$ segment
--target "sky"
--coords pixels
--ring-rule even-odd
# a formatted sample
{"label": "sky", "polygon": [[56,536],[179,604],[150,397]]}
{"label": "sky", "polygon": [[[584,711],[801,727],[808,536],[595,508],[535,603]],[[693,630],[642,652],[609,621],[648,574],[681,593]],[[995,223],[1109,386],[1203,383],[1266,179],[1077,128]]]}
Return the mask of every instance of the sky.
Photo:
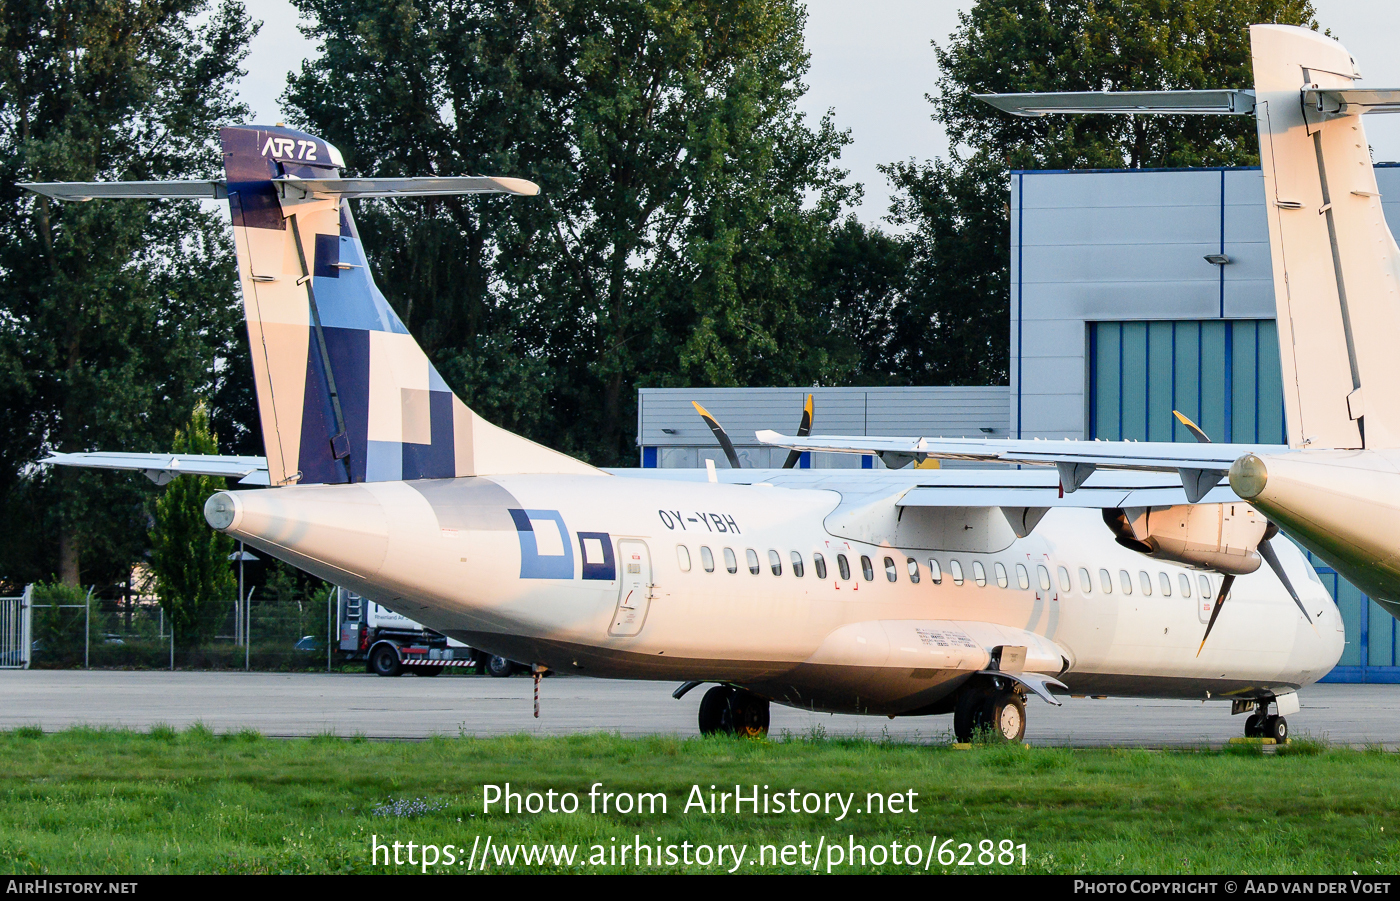
{"label": "sky", "polygon": [[[932,108],[924,96],[935,89],[937,67],[931,42],[945,43],[958,26],[958,12],[974,5],[964,0],[808,0],[807,39],[811,62],[802,110],[815,120],[830,110],[838,127],[850,130],[853,143],[844,150],[841,163],[865,189],[864,201],[857,211],[863,222],[879,224],[888,211],[889,186],[877,166],[897,160],[924,160],[948,155],[946,134],[929,119]],[[259,35],[254,39],[239,92],[260,124],[283,119],[278,99],[285,87],[287,75],[317,48],[297,31],[297,13],[288,0],[245,0],[251,15],[264,23]],[[1400,4],[1390,0],[1313,0],[1319,22],[1347,46],[1364,76],[1361,87],[1400,88],[1400,55],[1391,50],[1400,40]],[[1400,161],[1400,115],[1367,117],[1367,131],[1377,161]]]}

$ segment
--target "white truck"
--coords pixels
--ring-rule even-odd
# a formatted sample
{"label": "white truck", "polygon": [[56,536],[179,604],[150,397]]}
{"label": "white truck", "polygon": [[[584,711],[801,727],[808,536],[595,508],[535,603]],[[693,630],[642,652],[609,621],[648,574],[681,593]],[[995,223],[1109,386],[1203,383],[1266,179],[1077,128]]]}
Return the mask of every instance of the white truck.
{"label": "white truck", "polygon": [[337,612],[339,648],[351,660],[364,659],[369,672],[385,677],[398,676],[407,670],[421,676],[437,676],[446,667],[469,667],[480,674],[483,670],[493,676],[508,676],[530,668],[504,658],[486,655],[462,643],[447,637],[344,588],[337,588]]}

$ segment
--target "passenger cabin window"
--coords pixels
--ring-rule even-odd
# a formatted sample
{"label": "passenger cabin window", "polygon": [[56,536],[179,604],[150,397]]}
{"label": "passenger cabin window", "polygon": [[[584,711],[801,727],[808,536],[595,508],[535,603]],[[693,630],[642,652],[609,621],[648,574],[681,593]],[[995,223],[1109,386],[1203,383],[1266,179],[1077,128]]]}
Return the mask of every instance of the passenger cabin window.
{"label": "passenger cabin window", "polygon": [[994,565],[994,571],[998,587],[1003,589],[1007,588],[1009,583],[1007,571],[1002,563],[996,562]]}
{"label": "passenger cabin window", "polygon": [[1111,594],[1113,590],[1113,585],[1111,576],[1108,570],[1100,568],[1099,572],[1101,588],[1105,594]]}
{"label": "passenger cabin window", "polygon": [[1207,576],[1202,574],[1198,576],[1198,583],[1200,587],[1200,594],[1203,599],[1210,600],[1213,596],[1213,587],[1210,580]]}
{"label": "passenger cabin window", "polygon": [[1132,582],[1130,573],[1125,570],[1120,570],[1119,576],[1120,586],[1124,594],[1128,595],[1132,595]]}
{"label": "passenger cabin window", "polygon": [[793,573],[795,577],[800,578],[804,577],[804,563],[801,554],[795,551],[791,551],[790,557]]}
{"label": "passenger cabin window", "polygon": [[983,565],[980,561],[974,561],[972,565],[974,580],[979,587],[985,587],[987,581],[985,569]]}
{"label": "passenger cabin window", "polygon": [[1078,571],[1080,586],[1081,591],[1086,594],[1092,593],[1093,589],[1092,579],[1089,572],[1086,568],[1081,567]]}
{"label": "passenger cabin window", "polygon": [[920,573],[918,563],[913,557],[907,558],[907,568],[911,583],[917,584],[920,580]]}
{"label": "passenger cabin window", "polygon": [[1191,586],[1189,576],[1182,572],[1178,577],[1178,583],[1182,597],[1191,598]]}
{"label": "passenger cabin window", "polygon": [[847,559],[844,554],[837,554],[837,560],[839,573],[842,580],[849,580],[851,577],[850,567]]}
{"label": "passenger cabin window", "polygon": [[757,576],[761,570],[758,555],[754,549],[750,548],[746,550],[746,560],[750,573]]}
{"label": "passenger cabin window", "polygon": [[1163,597],[1171,597],[1171,580],[1168,574],[1161,572],[1159,575],[1159,584]]}
{"label": "passenger cabin window", "polygon": [[814,553],[813,558],[814,566],[817,578],[824,580],[827,576],[826,562],[822,554],[818,553]]}
{"label": "passenger cabin window", "polygon": [[873,563],[868,556],[862,555],[860,558],[863,576],[866,581],[873,581],[874,575]]}
{"label": "passenger cabin window", "polygon": [[770,549],[768,553],[770,566],[773,575],[778,576],[782,576],[782,563],[780,555],[776,550]]}
{"label": "passenger cabin window", "polygon": [[1142,591],[1145,596],[1152,596],[1152,584],[1150,575],[1144,571],[1140,571],[1139,576],[1139,581]]}
{"label": "passenger cabin window", "polygon": [[678,564],[681,572],[689,572],[691,569],[691,558],[687,547],[683,545],[677,545],[677,552]]}
{"label": "passenger cabin window", "polygon": [[930,579],[935,584],[941,584],[943,575],[941,565],[937,559],[929,558],[929,565]]}
{"label": "passenger cabin window", "polygon": [[1044,565],[1037,565],[1037,573],[1040,587],[1042,591],[1051,591],[1051,583],[1049,571]]}
{"label": "passenger cabin window", "polygon": [[709,572],[713,572],[715,568],[714,556],[710,549],[706,546],[702,546],[700,549],[701,560],[704,571]]}
{"label": "passenger cabin window", "polygon": [[1072,584],[1068,570],[1064,566],[1060,566],[1057,570],[1058,579],[1061,592],[1067,593],[1072,590]]}
{"label": "passenger cabin window", "polygon": [[729,573],[734,574],[738,572],[738,565],[736,556],[731,548],[726,547],[724,550],[724,556],[726,568]]}
{"label": "passenger cabin window", "polygon": [[1020,589],[1025,590],[1030,589],[1030,579],[1026,567],[1022,564],[1017,563],[1016,568],[1017,580]]}
{"label": "passenger cabin window", "polygon": [[964,574],[960,562],[955,559],[950,562],[950,567],[953,580],[955,585],[962,585],[964,581]]}
{"label": "passenger cabin window", "polygon": [[897,569],[893,559],[886,556],[883,560],[887,581],[892,582],[897,582]]}

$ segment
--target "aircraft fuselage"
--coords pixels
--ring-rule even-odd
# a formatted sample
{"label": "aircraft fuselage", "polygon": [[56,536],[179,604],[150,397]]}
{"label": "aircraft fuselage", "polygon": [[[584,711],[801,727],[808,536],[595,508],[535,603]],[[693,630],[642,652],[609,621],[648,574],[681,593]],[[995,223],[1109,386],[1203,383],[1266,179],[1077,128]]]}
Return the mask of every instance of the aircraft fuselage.
{"label": "aircraft fuselage", "polygon": [[1198,698],[1282,694],[1321,678],[1339,660],[1344,636],[1338,610],[1295,548],[1281,554],[1317,627],[1308,624],[1268,570],[1239,578],[1202,654],[1196,654],[1219,577],[1146,557],[1116,545],[1097,510],[1053,509],[1030,536],[1016,539],[995,509],[943,510],[942,548],[861,541],[831,530],[842,494],[829,490],[599,476],[519,475],[297,487],[216,495],[210,502],[209,521],[228,534],[483,650],[569,672],[615,678],[696,680],[732,683],[779,703],[834,712],[900,714],[933,712],[1001,646],[1027,647],[1026,671],[1060,677],[1075,693]]}

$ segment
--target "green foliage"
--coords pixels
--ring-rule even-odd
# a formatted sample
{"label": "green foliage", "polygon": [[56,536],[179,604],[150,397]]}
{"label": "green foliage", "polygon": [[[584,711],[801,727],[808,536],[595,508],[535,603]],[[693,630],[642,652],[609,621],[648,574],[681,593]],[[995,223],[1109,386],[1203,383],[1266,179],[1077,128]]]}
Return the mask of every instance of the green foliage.
{"label": "green foliage", "polygon": [[144,489],[134,476],[33,469],[47,451],[163,450],[200,395],[228,376],[214,362],[232,340],[237,319],[232,260],[221,217],[182,203],[56,203],[22,190],[17,182],[107,179],[157,179],[214,175],[221,161],[216,128],[245,114],[233,89],[252,29],[237,0],[157,0],[147,3],[22,2],[0,5],[0,244],[0,453],[0,515],[30,527],[6,530],[0,540],[0,580],[21,583],[59,573],[64,582],[122,581],[145,532]]}
{"label": "green foliage", "polygon": [[831,232],[851,191],[834,165],[846,137],[827,120],[809,124],[796,109],[807,64],[801,5],[794,0],[539,2],[416,0],[390,5],[361,0],[297,0],[324,54],[305,64],[286,95],[296,120],[341,147],[354,174],[400,175],[497,173],[528,177],[542,186],[540,197],[362,203],[356,210],[382,289],[454,387],[487,417],[605,464],[631,460],[636,387],[643,385],[755,385],[832,383],[852,373],[860,353],[814,297],[821,287],[814,276],[832,251]]}
{"label": "green foliage", "polygon": [[[205,644],[214,636],[237,593],[236,580],[228,558],[235,546],[231,538],[208,527],[203,514],[204,503],[212,494],[223,489],[223,480],[215,477],[183,475],[172,480],[156,502],[155,525],[151,534],[151,567],[157,578],[160,601],[175,632],[177,644],[188,646]],[[173,453],[217,454],[217,441],[210,431],[207,410],[199,405],[186,428],[175,432]]]}

